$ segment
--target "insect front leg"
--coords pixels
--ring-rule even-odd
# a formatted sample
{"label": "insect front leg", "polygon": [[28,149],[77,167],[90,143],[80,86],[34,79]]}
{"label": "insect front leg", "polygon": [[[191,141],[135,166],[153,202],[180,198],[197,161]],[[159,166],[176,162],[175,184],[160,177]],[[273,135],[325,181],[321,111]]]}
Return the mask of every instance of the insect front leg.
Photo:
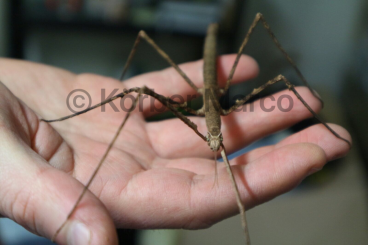
{"label": "insect front leg", "polygon": [[250,27],[238,51],[237,56],[234,62],[233,66],[229,75],[224,89],[224,93],[228,90],[234,74],[239,61],[240,57],[252,34],[255,28],[260,21],[272,39],[278,49],[279,49],[286,59],[291,65],[297,74],[304,84],[317,99],[322,103],[322,107],[324,103],[320,96],[314,91],[300,71],[293,60],[291,58],[282,46],[272,31],[269,25],[266,21],[264,17],[261,13],[257,13],[257,14]]}
{"label": "insect front leg", "polygon": [[179,67],[176,63],[172,61],[172,60],[153,40],[147,35],[145,31],[141,30],[138,34],[138,35],[131,51],[126,64],[124,67],[120,80],[122,81],[133,58],[140,42],[141,38],[142,38],[156,50],[158,54],[170,64],[186,82],[187,82],[197,93],[199,89]]}

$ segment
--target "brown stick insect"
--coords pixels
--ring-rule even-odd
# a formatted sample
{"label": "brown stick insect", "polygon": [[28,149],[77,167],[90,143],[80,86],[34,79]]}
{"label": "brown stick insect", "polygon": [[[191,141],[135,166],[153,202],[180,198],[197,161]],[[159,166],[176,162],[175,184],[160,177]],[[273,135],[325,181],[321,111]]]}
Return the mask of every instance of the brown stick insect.
{"label": "brown stick insect", "polygon": [[[203,105],[201,109],[195,110],[188,107],[186,102],[179,103],[161,95],[146,87],[136,87],[128,89],[121,93],[89,108],[71,115],[57,119],[51,120],[43,120],[46,122],[53,122],[65,120],[87,112],[133,92],[138,94],[132,106],[126,115],[100,161],[69,214],[66,219],[60,227],[55,233],[52,240],[54,240],[74,212],[100,169],[134,108],[142,94],[151,96],[159,101],[169,109],[201,138],[206,141],[210,148],[215,154],[220,150],[235,191],[237,203],[241,216],[242,225],[246,239],[246,244],[250,244],[250,239],[245,214],[245,209],[240,197],[238,187],[228,161],[221,131],[221,120],[220,116],[226,116],[237,108],[243,105],[266,88],[278,82],[282,81],[296,96],[315,118],[321,122],[327,129],[339,139],[345,141],[350,147],[350,142],[343,138],[318,117],[318,116],[296,90],[293,85],[282,75],[277,76],[261,86],[255,89],[249,94],[236,102],[233,106],[226,110],[222,108],[219,103],[219,98],[228,90],[243,50],[247,43],[257,24],[261,22],[275,44],[295,70],[297,74],[314,96],[322,102],[320,98],[309,85],[291,58],[281,46],[265,20],[262,14],[258,13],[250,27],[243,42],[240,47],[224,88],[220,88],[217,81],[216,70],[216,39],[218,28],[218,24],[211,24],[208,28],[204,46],[204,65],[203,70],[204,84],[204,88],[198,88],[190,79],[170,58],[144,31],[140,31],[125,66],[120,80],[122,80],[132,60],[141,39],[143,39],[155,49],[178,73],[195,91],[203,96]],[[208,132],[206,136],[199,132],[196,125],[189,119],[181,113],[178,109],[184,110],[192,114],[200,116],[205,116]]]}

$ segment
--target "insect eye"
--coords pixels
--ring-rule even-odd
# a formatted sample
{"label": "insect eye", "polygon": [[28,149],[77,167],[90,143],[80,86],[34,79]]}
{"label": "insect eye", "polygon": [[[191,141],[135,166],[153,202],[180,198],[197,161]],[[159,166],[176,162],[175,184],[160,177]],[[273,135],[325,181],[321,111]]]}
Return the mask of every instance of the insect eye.
{"label": "insect eye", "polygon": [[206,138],[207,142],[211,141],[210,140],[210,136],[209,133],[207,133]]}

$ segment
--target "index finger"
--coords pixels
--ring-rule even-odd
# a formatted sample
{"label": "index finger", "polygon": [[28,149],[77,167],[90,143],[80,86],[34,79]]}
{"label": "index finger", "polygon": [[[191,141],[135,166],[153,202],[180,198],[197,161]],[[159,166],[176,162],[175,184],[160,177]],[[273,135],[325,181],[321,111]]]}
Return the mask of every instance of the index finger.
{"label": "index finger", "polygon": [[[184,101],[181,102],[188,101],[189,95],[195,94],[195,91],[185,81],[175,69],[171,67],[160,71],[143,74],[132,78],[122,83],[128,88],[146,86],[152,89],[157,93],[167,97],[168,96],[172,98],[179,95]],[[258,75],[259,68],[255,60],[249,56],[243,54],[240,59],[232,81],[233,83],[237,83],[254,78]],[[198,88],[203,88],[203,60],[199,60],[197,61],[185,63],[179,66],[182,70],[192,81]],[[236,57],[235,53],[230,55],[224,55],[217,58],[217,74],[219,85],[220,87],[224,87],[226,81]],[[143,104],[143,110],[147,116],[147,111],[153,106],[158,106],[154,108],[161,108],[160,102],[155,101],[154,104],[150,103]]]}

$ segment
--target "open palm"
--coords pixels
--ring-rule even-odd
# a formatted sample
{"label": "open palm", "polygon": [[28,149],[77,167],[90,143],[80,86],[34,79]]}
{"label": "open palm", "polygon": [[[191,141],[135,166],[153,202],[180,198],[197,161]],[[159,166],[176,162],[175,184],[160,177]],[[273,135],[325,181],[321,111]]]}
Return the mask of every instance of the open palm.
{"label": "open palm", "polygon": [[[185,98],[194,92],[173,69],[141,75],[121,83],[113,79],[89,74],[77,75],[52,67],[21,61],[0,59],[0,81],[4,84],[0,88],[0,130],[2,141],[0,153],[0,214],[14,220],[36,233],[50,238],[65,219],[100,160],[126,113],[122,108],[129,108],[129,99],[123,107],[116,101],[117,113],[110,105],[106,105],[104,111],[100,108],[65,121],[50,124],[39,121],[39,118],[55,119],[72,113],[64,106],[68,94],[76,89],[82,89],[90,94],[94,105],[101,102],[102,88],[108,96],[115,88],[121,92],[125,88],[146,86],[165,96],[180,95]],[[132,114],[86,195],[57,239],[60,244],[68,243],[73,239],[84,239],[83,234],[90,239],[91,244],[117,243],[113,226],[129,228],[178,228],[195,229],[207,227],[238,212],[230,180],[223,166],[219,165],[218,186],[214,186],[215,170],[213,155],[206,143],[179,119],[147,123],[145,117],[155,114],[152,110],[152,99],[146,99]],[[326,162],[346,154],[349,148],[346,143],[338,139],[321,125],[316,125],[287,138],[275,145],[257,149],[231,161],[243,201],[248,208],[273,198],[293,188],[305,177],[323,167]],[[277,110],[266,112],[260,109],[259,102],[255,102],[255,112],[236,112],[222,118],[224,143],[230,153],[235,151],[267,135],[288,127],[311,115],[291,92],[284,91],[274,95],[275,99],[286,92],[294,99],[294,108],[287,113]],[[234,78],[235,83],[255,77],[259,70],[253,59],[243,55]],[[198,87],[202,87],[202,61],[197,61],[180,66]],[[219,80],[223,85],[235,57],[230,55],[219,58]],[[305,87],[297,89],[316,112],[320,109],[319,103]],[[202,135],[206,133],[204,118],[192,117]],[[341,136],[350,140],[350,135],[342,127],[331,125]],[[160,107],[156,100],[155,107]],[[16,95],[22,102],[11,94]]]}

